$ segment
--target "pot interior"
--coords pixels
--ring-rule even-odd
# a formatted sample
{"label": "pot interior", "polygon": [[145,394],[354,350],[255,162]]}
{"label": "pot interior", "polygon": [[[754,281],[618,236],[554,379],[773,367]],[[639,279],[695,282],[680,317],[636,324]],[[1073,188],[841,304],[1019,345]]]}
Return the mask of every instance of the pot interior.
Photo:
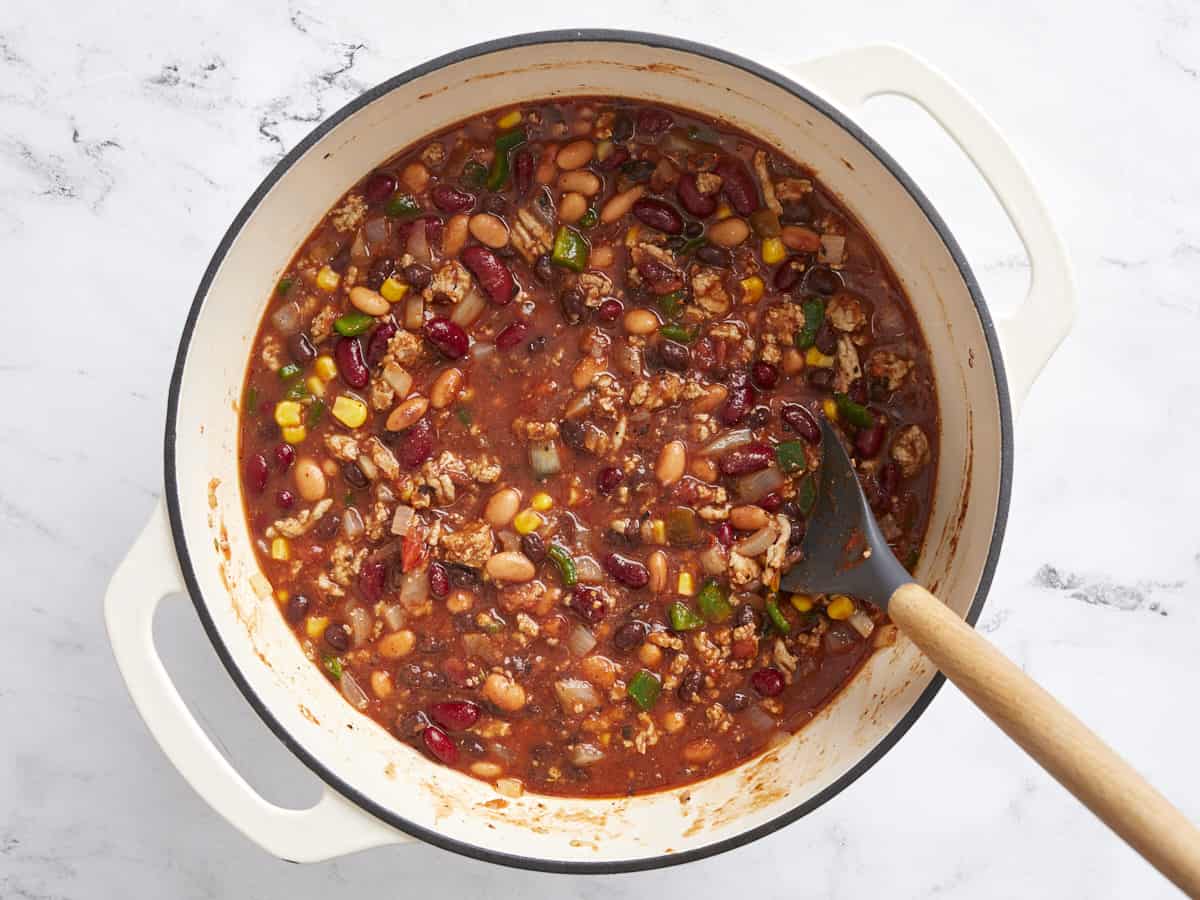
{"label": "pot interior", "polygon": [[858,776],[922,708],[935,673],[906,639],[876,653],[856,679],[799,735],[740,768],[696,785],[637,798],[571,800],[528,794],[518,799],[502,797],[489,785],[433,764],[355,711],[305,657],[280,616],[254,558],[242,512],[237,471],[237,409],[247,353],[279,272],[315,222],[359,176],[423,135],[486,109],[555,95],[623,95],[676,105],[732,121],[809,165],[874,236],[909,294],[932,352],[942,420],[941,455],[934,506],[918,579],[940,593],[961,616],[968,613],[987,569],[1001,503],[1003,414],[992,353],[964,272],[922,206],[880,158],[823,110],[736,61],[715,59],[679,45],[653,46],[630,39],[553,39],[525,46],[496,47],[395,79],[337,115],[271,175],[227,237],[198,296],[193,330],[184,340],[175,419],[168,426],[168,493],[181,526],[175,536],[199,611],[227,653],[236,677],[271,724],[330,784],[392,823],[442,845],[523,866],[626,868],[690,857],[814,807]]}

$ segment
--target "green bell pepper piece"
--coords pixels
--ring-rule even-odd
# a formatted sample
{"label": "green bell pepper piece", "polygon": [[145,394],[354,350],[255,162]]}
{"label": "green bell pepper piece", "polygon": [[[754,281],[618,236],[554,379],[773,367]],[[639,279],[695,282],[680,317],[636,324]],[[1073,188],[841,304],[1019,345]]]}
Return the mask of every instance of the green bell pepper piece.
{"label": "green bell pepper piece", "polygon": [[577,569],[575,561],[569,552],[561,546],[556,544],[551,544],[546,551],[547,558],[554,564],[564,587],[571,587],[577,584]]}
{"label": "green bell pepper piece", "polygon": [[326,655],[321,659],[324,666],[329,673],[335,680],[340,679],[343,673],[343,666],[340,658]]}
{"label": "green bell pepper piece", "polygon": [[627,687],[627,694],[637,705],[643,711],[649,710],[656,702],[661,692],[661,682],[657,676],[644,669],[636,674],[630,681]]}
{"label": "green bell pepper piece", "polygon": [[708,579],[702,587],[697,597],[697,604],[703,617],[710,622],[724,622],[732,616],[734,611],[719,584],[713,579]]}
{"label": "green bell pepper piece", "polygon": [[668,544],[672,546],[690,546],[700,541],[700,531],[695,511],[687,507],[675,507],[667,514],[665,524],[665,531]]}
{"label": "green bell pepper piece", "polygon": [[690,344],[695,338],[695,333],[693,330],[677,324],[669,323],[661,326],[659,330],[660,334],[664,337],[685,344]]}
{"label": "green bell pepper piece", "polygon": [[809,515],[817,499],[817,488],[815,475],[810,473],[801,479],[797,485],[796,502],[801,514],[805,516]]}
{"label": "green bell pepper piece", "polygon": [[684,297],[682,291],[673,291],[673,292],[660,296],[657,301],[660,311],[669,319],[675,319],[682,313],[684,306]]}
{"label": "green bell pepper piece", "polygon": [[579,227],[587,229],[596,225],[599,219],[599,215],[595,208],[589,208],[577,223]]}
{"label": "green bell pepper piece", "polygon": [[824,321],[824,315],[825,309],[824,302],[818,299],[809,299],[802,304],[802,308],[805,318],[805,325],[795,334],[795,342],[798,349],[804,350],[814,345],[816,335]]}
{"label": "green bell pepper piece", "polygon": [[374,317],[360,312],[355,311],[344,314],[334,322],[334,330],[343,337],[354,337],[360,335],[370,328],[374,322]]}
{"label": "green bell pepper piece", "polygon": [[583,272],[587,264],[589,253],[589,248],[585,239],[577,232],[563,225],[556,235],[552,251],[551,259],[554,264],[578,273]]}
{"label": "green bell pepper piece", "polygon": [[874,424],[874,416],[867,408],[853,401],[845,394],[835,393],[834,396],[839,416],[858,428],[871,428]]}
{"label": "green bell pepper piece", "polygon": [[385,212],[389,217],[396,218],[415,216],[421,212],[421,207],[413,197],[407,194],[395,194],[388,201],[385,207]]}
{"label": "green bell pepper piece", "polygon": [[252,416],[258,415],[258,391],[256,387],[250,386],[246,391],[244,404],[247,412]]}
{"label": "green bell pepper piece", "polygon": [[683,601],[675,601],[668,609],[668,614],[672,630],[677,631],[689,631],[701,627],[704,623],[704,619],[693,610]]}
{"label": "green bell pepper piece", "polygon": [[475,160],[469,160],[464,164],[461,176],[461,180],[464,186],[475,189],[482,188],[486,183],[488,172],[487,168]]}
{"label": "green bell pepper piece", "polygon": [[793,474],[804,471],[808,465],[803,442],[796,440],[782,442],[776,445],[775,450],[777,462],[781,470],[786,474]]}
{"label": "green bell pepper piece", "polygon": [[324,402],[320,398],[314,399],[308,410],[307,419],[307,426],[310,428],[315,427],[322,419],[326,407]]}
{"label": "green bell pepper piece", "polygon": [[486,185],[491,190],[496,191],[502,189],[509,179],[510,165],[510,151],[526,142],[526,133],[524,128],[517,128],[498,136],[495,145],[495,151],[491,168],[488,174]]}
{"label": "green bell pepper piece", "polygon": [[288,277],[285,277],[278,282],[276,292],[281,296],[286,295],[289,291],[294,283],[292,278]]}
{"label": "green bell pepper piece", "polygon": [[782,635],[788,635],[791,630],[791,626],[779,606],[775,596],[772,596],[767,599],[765,606],[768,619],[772,626]]}
{"label": "green bell pepper piece", "polygon": [[289,384],[285,392],[285,399],[292,400],[303,400],[309,396],[309,392],[307,386],[301,378],[297,377],[293,382]]}
{"label": "green bell pepper piece", "polygon": [[298,376],[302,373],[301,367],[293,363],[289,363],[280,367],[277,372],[280,379],[284,381],[288,381]]}

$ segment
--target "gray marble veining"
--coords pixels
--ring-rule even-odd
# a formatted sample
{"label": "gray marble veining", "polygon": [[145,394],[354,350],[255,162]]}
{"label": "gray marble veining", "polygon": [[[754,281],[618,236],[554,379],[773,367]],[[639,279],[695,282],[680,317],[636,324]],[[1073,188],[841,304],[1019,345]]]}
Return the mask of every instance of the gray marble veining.
{"label": "gray marble veining", "polygon": [[[508,897],[760,896],[765,897],[1169,897],[1170,889],[950,690],[944,691],[906,739],[861,781],[814,815],[750,847],[678,870],[586,880],[500,870],[421,846],[376,850],[324,865],[294,867],[260,853],[204,805],[167,763],[139,721],[112,665],[98,610],[103,587],[161,491],[161,435],[166,389],[180,326],[201,272],[227,223],[267,170],[312,127],[363,89],[421,59],[504,32],[594,24],[676,33],[777,63],[881,39],[904,44],[950,75],[992,115],[1026,160],[1071,251],[1081,298],[1077,327],[1032,393],[1017,430],[1016,480],[1005,548],[981,627],[1192,814],[1200,818],[1191,687],[1196,682],[1200,537],[1196,530],[1200,306],[1200,6],[1179,0],[1113,5],[844,3],[826,7],[725,0],[615,2],[574,11],[539,0],[507,5],[499,18],[458,0],[412,5],[247,2],[86,4],[9,0],[0,19],[0,296],[8,329],[0,353],[0,388],[10,404],[0,427],[0,555],[8,572],[0,672],[0,898],[322,898],[387,894]],[[889,101],[876,101],[864,118],[944,211],[997,309],[1019,297],[1029,271],[1019,244],[973,175],[927,125]],[[224,676],[187,605],[168,604],[159,626],[163,655],[199,715],[238,768],[272,800],[300,805],[315,797],[314,779],[273,740]]]}

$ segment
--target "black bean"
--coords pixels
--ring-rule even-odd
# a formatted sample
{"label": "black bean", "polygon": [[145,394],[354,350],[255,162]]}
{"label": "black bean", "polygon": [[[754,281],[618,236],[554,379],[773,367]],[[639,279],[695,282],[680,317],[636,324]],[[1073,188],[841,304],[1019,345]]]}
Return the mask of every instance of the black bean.
{"label": "black bean", "polygon": [[822,324],[818,330],[815,339],[815,345],[820,352],[826,355],[831,355],[836,351],[837,336],[831,324],[826,320]]}
{"label": "black bean", "polygon": [[356,488],[361,488],[366,487],[369,481],[356,462],[345,462],[342,467],[342,474],[347,483]]}
{"label": "black bean", "polygon": [[818,265],[809,270],[804,281],[805,287],[820,294],[831,295],[838,291],[842,286],[842,279],[835,271],[826,266]]}
{"label": "black bean", "polygon": [[748,426],[753,429],[761,428],[769,422],[771,416],[769,407],[760,405],[751,410],[747,420]]}
{"label": "black bean", "polygon": [[300,594],[296,594],[289,599],[286,608],[285,614],[288,621],[292,624],[297,624],[303,620],[309,609],[310,605],[310,601],[307,596]]}
{"label": "black bean", "polygon": [[695,221],[690,221],[685,224],[683,232],[685,237],[694,239],[702,234],[704,229],[702,223]]}
{"label": "black bean", "polygon": [[318,354],[307,334],[300,332],[289,337],[287,341],[288,352],[293,361],[302,366],[314,360]]}
{"label": "black bean", "polygon": [[507,201],[501,194],[489,194],[484,197],[482,201],[482,206],[484,211],[497,215],[503,215],[507,207]]}
{"label": "black bean", "polygon": [[546,548],[543,539],[535,532],[531,532],[521,537],[521,548],[524,555],[536,564],[541,562],[546,556]]}
{"label": "black bean", "polygon": [[736,691],[731,696],[725,705],[728,710],[732,712],[737,712],[743,710],[749,706],[751,701],[749,694],[743,691]]}
{"label": "black bean", "polygon": [[553,264],[549,252],[539,256],[536,260],[533,267],[535,276],[542,284],[552,284],[556,279],[557,273]]}
{"label": "black bean", "polygon": [[753,624],[757,624],[757,614],[753,606],[747,603],[741,603],[736,609],[733,620],[735,627]]}
{"label": "black bean", "polygon": [[613,633],[613,644],[618,650],[629,651],[643,642],[648,631],[647,625],[643,622],[635,620],[623,624]]}
{"label": "black bean", "polygon": [[571,288],[561,293],[560,302],[564,318],[570,325],[578,324],[581,320],[586,307],[583,293],[577,288]]}
{"label": "black bean", "polygon": [[451,585],[458,588],[475,588],[479,586],[480,582],[480,576],[476,570],[459,564],[447,564],[446,567]]}
{"label": "black bean", "polygon": [[396,275],[399,270],[398,260],[393,257],[383,257],[372,262],[367,272],[366,285],[377,292],[386,280]]}
{"label": "black bean", "polygon": [[698,260],[710,266],[725,268],[730,268],[732,265],[732,256],[728,250],[709,244],[705,244],[696,250],[695,255]]}
{"label": "black bean", "polygon": [[781,203],[782,209],[780,221],[785,224],[805,224],[811,221],[813,213],[811,207],[806,201],[788,200]]}
{"label": "black bean", "polygon": [[336,513],[328,513],[320,519],[314,530],[317,537],[323,540],[329,540],[336,536],[340,528],[341,522],[340,515]]}
{"label": "black bean", "polygon": [[336,652],[343,652],[349,648],[349,634],[344,626],[339,623],[331,623],[326,628],[323,634],[324,642]]}
{"label": "black bean", "polygon": [[692,669],[687,671],[681,680],[677,692],[679,699],[684,702],[693,703],[700,701],[700,691],[703,685],[703,675],[697,670]]}
{"label": "black bean", "polygon": [[404,277],[410,286],[418,290],[422,290],[428,286],[432,279],[432,270],[427,266],[415,263],[404,267],[403,272]]}
{"label": "black bean", "polygon": [[690,364],[690,350],[686,345],[672,340],[664,339],[659,344],[657,348],[658,356],[666,367],[678,372],[686,371]]}
{"label": "black bean", "polygon": [[573,420],[563,420],[559,422],[559,432],[566,444],[573,449],[580,450],[584,449],[584,443],[586,432],[584,426]]}

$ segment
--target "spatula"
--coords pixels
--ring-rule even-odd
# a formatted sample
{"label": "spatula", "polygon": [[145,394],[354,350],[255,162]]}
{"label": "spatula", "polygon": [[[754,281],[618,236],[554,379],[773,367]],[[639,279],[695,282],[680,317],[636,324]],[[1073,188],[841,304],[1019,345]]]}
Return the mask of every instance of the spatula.
{"label": "spatula", "polygon": [[783,576],[781,586],[786,591],[849,594],[880,606],[903,633],[980,709],[1059,782],[1172,882],[1192,897],[1200,897],[1200,830],[1078,719],[938,599],[916,583],[891,552],[865,498],[847,452],[830,422],[821,416],[823,456],[818,495],[802,546],[803,558]]}

